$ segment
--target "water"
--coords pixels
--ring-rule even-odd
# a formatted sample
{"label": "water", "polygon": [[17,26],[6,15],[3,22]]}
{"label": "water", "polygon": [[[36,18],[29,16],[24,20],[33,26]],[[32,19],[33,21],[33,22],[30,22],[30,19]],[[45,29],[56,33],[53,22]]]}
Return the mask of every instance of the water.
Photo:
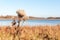
{"label": "water", "polygon": [[[53,25],[60,24],[60,20],[28,20],[24,22],[23,25],[33,25],[31,26],[38,25]],[[0,20],[0,25],[11,25],[11,22],[14,20]],[[22,26],[22,21],[21,24]],[[16,21],[17,23],[17,20]]]}

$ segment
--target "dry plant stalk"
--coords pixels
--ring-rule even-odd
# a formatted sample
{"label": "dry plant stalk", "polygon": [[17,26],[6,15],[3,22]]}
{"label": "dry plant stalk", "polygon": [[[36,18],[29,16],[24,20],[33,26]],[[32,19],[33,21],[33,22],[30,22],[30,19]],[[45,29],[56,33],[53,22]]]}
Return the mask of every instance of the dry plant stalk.
{"label": "dry plant stalk", "polygon": [[[0,27],[0,40],[60,40],[60,25],[56,25],[56,26],[32,26],[31,28],[30,26],[19,27],[18,29],[16,29],[16,27],[7,27],[6,25],[5,27]],[[17,30],[19,30],[18,33],[17,33]],[[18,35],[17,34],[18,34]]]}

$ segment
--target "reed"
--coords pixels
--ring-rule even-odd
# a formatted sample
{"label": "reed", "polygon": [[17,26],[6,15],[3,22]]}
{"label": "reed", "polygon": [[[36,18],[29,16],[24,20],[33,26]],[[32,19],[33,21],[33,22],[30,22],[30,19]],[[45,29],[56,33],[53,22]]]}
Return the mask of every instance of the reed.
{"label": "reed", "polygon": [[[60,25],[50,26],[51,25],[47,25],[45,26],[35,26],[29,27],[31,26],[18,27],[20,28],[14,27],[9,27],[5,26],[4,28],[4,26],[0,27],[0,40],[60,40]],[[18,34],[17,32],[18,29]],[[17,29],[16,30],[16,28],[17,28]]]}

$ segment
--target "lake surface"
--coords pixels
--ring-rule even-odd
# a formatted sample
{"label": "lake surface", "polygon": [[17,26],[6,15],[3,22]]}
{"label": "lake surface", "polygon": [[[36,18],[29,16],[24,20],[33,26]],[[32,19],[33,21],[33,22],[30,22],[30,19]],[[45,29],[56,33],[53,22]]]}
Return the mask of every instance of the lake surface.
{"label": "lake surface", "polygon": [[[31,26],[38,25],[53,25],[60,24],[60,20],[28,20],[24,22],[23,25],[33,25]],[[11,22],[14,20],[0,20],[0,25],[3,25],[1,26],[6,25],[11,25]],[[21,24],[22,26],[22,21]],[[17,23],[17,20],[16,21]]]}

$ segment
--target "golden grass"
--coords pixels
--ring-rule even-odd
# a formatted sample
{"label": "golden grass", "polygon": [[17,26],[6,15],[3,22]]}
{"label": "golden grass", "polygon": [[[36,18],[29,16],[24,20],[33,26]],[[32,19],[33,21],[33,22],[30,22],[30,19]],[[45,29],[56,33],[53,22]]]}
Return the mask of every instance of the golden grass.
{"label": "golden grass", "polygon": [[60,25],[52,26],[46,25],[48,26],[35,26],[31,27],[29,26],[19,27],[18,30],[18,34],[17,31],[16,27],[6,27],[8,26],[4,27],[0,27],[0,40],[60,40]]}

